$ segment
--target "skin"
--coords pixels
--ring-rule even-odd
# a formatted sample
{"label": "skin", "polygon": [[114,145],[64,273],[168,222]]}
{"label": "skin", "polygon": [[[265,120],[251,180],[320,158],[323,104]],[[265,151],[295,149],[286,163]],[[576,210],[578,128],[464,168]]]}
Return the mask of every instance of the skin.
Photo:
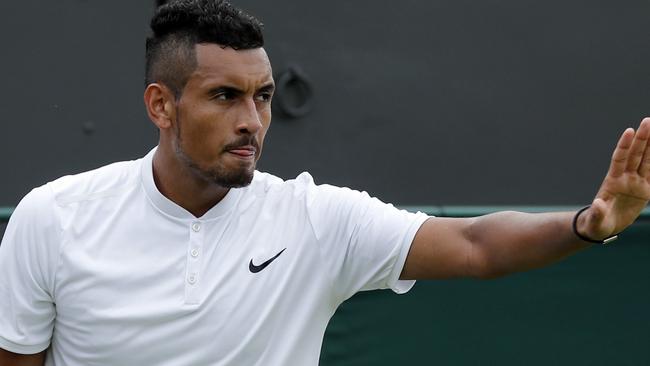
{"label": "skin", "polygon": [[[219,45],[196,45],[198,65],[177,101],[168,88],[161,84],[152,84],[147,87],[144,98],[149,117],[160,130],[159,146],[153,161],[154,178],[160,192],[198,218],[221,200],[232,186],[244,184],[252,177],[271,119],[270,102],[273,90],[271,66],[263,48],[237,51]],[[571,224],[575,212],[532,214],[516,212],[502,212],[475,218],[429,218],[415,236],[400,279],[430,279],[460,277],[489,278],[548,265],[592,244],[579,240],[572,231]],[[622,231],[636,219],[650,199],[650,118],[645,118],[636,132],[629,128],[623,133],[613,154],[611,166],[589,210],[580,215],[577,228],[581,234],[594,239],[602,239]],[[0,365],[43,365],[44,353],[33,355],[17,355],[0,349]]]}
{"label": "skin", "polygon": [[0,366],[40,366],[44,365],[45,359],[45,351],[41,352],[37,354],[28,355],[12,353],[0,348]]}
{"label": "skin", "polygon": [[145,91],[144,100],[150,118],[160,131],[159,146],[152,161],[155,181],[161,193],[197,217],[201,216],[222,199],[231,187],[242,186],[249,183],[262,150],[264,138],[271,122],[271,101],[274,85],[270,63],[264,48],[237,51],[214,44],[200,44],[196,46],[197,67],[191,75],[178,101],[166,86],[155,83],[149,85]]}

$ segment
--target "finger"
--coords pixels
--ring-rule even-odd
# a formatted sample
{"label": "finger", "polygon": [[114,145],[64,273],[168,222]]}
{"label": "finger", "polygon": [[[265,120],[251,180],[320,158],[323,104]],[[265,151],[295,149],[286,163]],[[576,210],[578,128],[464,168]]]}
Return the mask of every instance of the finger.
{"label": "finger", "polygon": [[639,128],[638,134],[642,133],[646,135],[646,144],[645,151],[638,170],[639,174],[643,177],[650,177],[650,118],[645,118]]}
{"label": "finger", "polygon": [[612,176],[617,177],[623,174],[625,170],[627,160],[628,160],[629,151],[632,144],[633,139],[634,135],[634,130],[631,128],[627,128],[621,136],[613,153],[609,171]]}
{"label": "finger", "polygon": [[627,172],[636,172],[638,171],[646,149],[648,140],[648,136],[650,132],[648,129],[648,119],[644,119],[638,129],[634,137],[629,153],[627,160],[626,169]]}

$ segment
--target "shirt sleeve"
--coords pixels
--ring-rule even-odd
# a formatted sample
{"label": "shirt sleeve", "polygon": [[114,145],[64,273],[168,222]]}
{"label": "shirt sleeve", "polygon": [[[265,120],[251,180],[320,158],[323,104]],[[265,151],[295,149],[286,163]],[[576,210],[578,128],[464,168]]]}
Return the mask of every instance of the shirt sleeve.
{"label": "shirt sleeve", "polygon": [[60,228],[54,215],[54,202],[52,193],[47,185],[35,189],[22,199],[10,219],[0,246],[0,347],[11,352],[23,354],[37,353],[47,348],[50,343],[55,315],[55,310],[53,298],[54,274],[58,258]]}
{"label": "shirt sleeve", "polygon": [[366,193],[328,185],[314,186],[310,188],[307,212],[322,252],[323,258],[331,272],[334,290],[341,302],[359,291],[390,288],[397,293],[405,293],[412,287],[415,281],[400,281],[399,277],[401,273],[413,239],[417,231],[428,216],[422,213],[411,213],[394,207],[370,196]]}

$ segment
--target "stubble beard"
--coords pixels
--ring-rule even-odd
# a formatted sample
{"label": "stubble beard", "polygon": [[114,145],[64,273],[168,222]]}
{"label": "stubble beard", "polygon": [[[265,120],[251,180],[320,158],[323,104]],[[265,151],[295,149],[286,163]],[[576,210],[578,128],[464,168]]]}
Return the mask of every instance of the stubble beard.
{"label": "stubble beard", "polygon": [[214,167],[209,169],[203,168],[192,159],[183,149],[182,145],[180,121],[177,121],[176,136],[174,143],[174,150],[177,157],[197,176],[209,183],[217,185],[224,188],[239,188],[247,186],[252,182],[254,176],[255,164],[249,169],[242,167],[241,168],[229,169],[220,163]]}

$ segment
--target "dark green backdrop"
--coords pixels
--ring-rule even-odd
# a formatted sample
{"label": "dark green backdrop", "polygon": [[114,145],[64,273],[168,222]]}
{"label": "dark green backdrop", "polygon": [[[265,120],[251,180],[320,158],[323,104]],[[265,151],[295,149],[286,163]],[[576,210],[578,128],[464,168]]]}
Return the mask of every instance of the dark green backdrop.
{"label": "dark green backdrop", "polygon": [[[260,168],[288,179],[307,169],[322,183],[331,183],[364,190],[392,203],[477,204],[577,204],[591,199],[603,177],[616,139],[625,127],[634,126],[647,113],[650,99],[650,41],[648,26],[649,0],[546,1],[514,0],[367,1],[232,0],[261,18],[266,25],[267,48],[277,77],[291,65],[298,65],[311,79],[315,92],[313,113],[298,119],[275,114]],[[402,364],[469,365],[650,365],[650,244],[650,222],[638,223],[611,247],[593,248],[556,266],[499,280],[419,282],[410,293],[401,297],[385,291],[359,294],[340,307],[328,330],[322,356],[322,365],[385,365]],[[76,0],[0,1],[0,41],[5,48],[0,106],[4,116],[0,136],[0,171],[4,172],[0,193],[0,206],[14,206],[30,189],[65,174],[83,171],[114,161],[141,157],[155,144],[157,133],[145,115],[142,103],[144,44],[154,1],[119,2]],[[11,211],[0,208],[0,219]]]}
{"label": "dark green backdrop", "polygon": [[551,267],[494,280],[419,281],[409,293],[401,296],[388,291],[374,291],[357,294],[340,307],[328,327],[321,357],[321,366],[398,365],[650,365],[650,219],[644,218],[626,231],[617,242],[606,246],[595,246]]}

